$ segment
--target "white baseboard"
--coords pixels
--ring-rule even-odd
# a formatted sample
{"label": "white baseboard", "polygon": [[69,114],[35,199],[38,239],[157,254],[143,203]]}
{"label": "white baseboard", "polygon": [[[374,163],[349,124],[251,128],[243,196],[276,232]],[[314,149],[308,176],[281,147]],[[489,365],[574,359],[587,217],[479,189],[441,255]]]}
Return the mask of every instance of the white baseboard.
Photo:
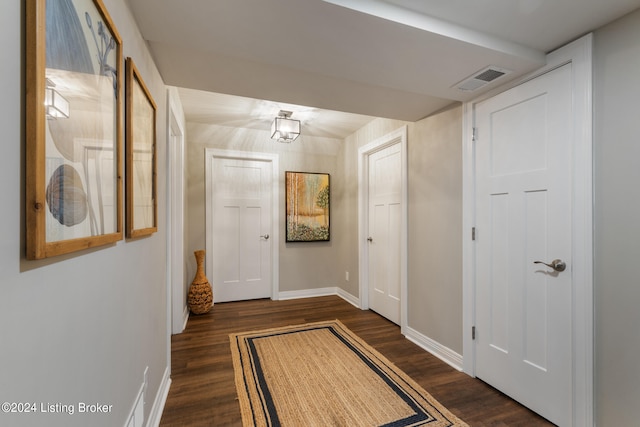
{"label": "white baseboard", "polygon": [[458,371],[462,371],[463,361],[463,357],[459,354],[445,346],[444,346],[419,332],[407,326],[405,337],[428,352],[451,366]]}
{"label": "white baseboard", "polygon": [[169,367],[166,367],[160,386],[152,407],[151,410],[148,421],[146,425],[148,427],[159,427],[161,419],[168,395],[171,383],[170,372]]}
{"label": "white baseboard", "polygon": [[337,290],[336,294],[340,297],[354,306],[360,309],[360,299],[347,292],[341,288],[336,288]]}
{"label": "white baseboard", "polygon": [[295,291],[289,291],[279,292],[279,300],[285,300],[305,298],[332,295],[336,294],[336,287],[327,287],[325,288],[320,288],[310,289]]}
{"label": "white baseboard", "polygon": [[356,307],[360,309],[359,303],[359,299],[338,287],[326,287],[324,288],[319,288],[296,291],[287,291],[279,293],[279,300],[297,299],[304,298],[316,297],[332,295],[336,295],[342,298]]}
{"label": "white baseboard", "polygon": [[183,313],[183,317],[184,319],[181,333],[182,332],[185,330],[189,319],[190,313],[190,311],[187,305],[185,305]]}

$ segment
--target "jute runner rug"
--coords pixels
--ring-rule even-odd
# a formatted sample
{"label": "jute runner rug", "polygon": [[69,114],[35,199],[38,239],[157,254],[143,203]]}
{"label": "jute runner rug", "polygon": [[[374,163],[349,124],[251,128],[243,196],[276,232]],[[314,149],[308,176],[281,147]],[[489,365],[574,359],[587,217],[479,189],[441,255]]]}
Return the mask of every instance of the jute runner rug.
{"label": "jute runner rug", "polygon": [[408,376],[394,366],[383,356],[337,321],[324,322],[230,335],[236,383],[244,426],[387,426],[402,427],[427,425],[435,427],[467,425],[452,414]]}

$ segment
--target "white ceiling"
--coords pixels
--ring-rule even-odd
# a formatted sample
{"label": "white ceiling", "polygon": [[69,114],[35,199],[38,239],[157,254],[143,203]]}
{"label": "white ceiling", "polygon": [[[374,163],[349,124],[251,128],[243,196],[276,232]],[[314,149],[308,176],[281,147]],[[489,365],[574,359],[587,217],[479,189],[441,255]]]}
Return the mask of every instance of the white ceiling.
{"label": "white ceiling", "polygon": [[[303,119],[303,131],[322,136],[342,138],[361,126],[373,116],[416,121],[454,102],[470,100],[484,91],[543,66],[545,54],[639,7],[640,0],[303,0],[128,0],[140,28],[166,84],[179,87],[188,121],[267,129],[279,109],[293,110],[295,118]],[[473,92],[459,91],[456,84],[490,65],[510,70],[509,74]],[[342,116],[335,111],[360,114]]]}
{"label": "white ceiling", "polygon": [[261,130],[270,130],[271,123],[281,110],[294,112],[291,118],[300,120],[303,134],[309,136],[338,139],[342,140],[371,121],[373,117],[369,116],[277,102],[204,91],[183,88],[179,88],[179,94],[188,122]]}

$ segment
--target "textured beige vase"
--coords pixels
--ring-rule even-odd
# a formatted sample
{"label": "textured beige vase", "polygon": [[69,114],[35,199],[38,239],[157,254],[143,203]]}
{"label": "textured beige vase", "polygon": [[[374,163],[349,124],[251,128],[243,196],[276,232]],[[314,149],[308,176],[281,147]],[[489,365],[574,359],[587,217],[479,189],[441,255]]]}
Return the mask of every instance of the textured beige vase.
{"label": "textured beige vase", "polygon": [[194,254],[196,258],[197,266],[196,274],[190,286],[188,294],[188,305],[191,312],[195,314],[204,314],[210,311],[210,310],[213,305],[213,297],[212,288],[204,272],[204,262],[205,250],[196,250]]}

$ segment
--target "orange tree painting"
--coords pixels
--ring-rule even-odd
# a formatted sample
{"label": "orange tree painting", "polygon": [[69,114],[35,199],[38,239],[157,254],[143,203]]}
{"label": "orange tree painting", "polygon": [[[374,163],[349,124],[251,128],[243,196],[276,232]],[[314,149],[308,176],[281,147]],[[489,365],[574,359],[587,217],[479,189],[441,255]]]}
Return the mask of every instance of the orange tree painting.
{"label": "orange tree painting", "polygon": [[315,173],[292,172],[286,171],[286,242],[330,241],[329,225],[330,211],[330,180],[329,174]]}

